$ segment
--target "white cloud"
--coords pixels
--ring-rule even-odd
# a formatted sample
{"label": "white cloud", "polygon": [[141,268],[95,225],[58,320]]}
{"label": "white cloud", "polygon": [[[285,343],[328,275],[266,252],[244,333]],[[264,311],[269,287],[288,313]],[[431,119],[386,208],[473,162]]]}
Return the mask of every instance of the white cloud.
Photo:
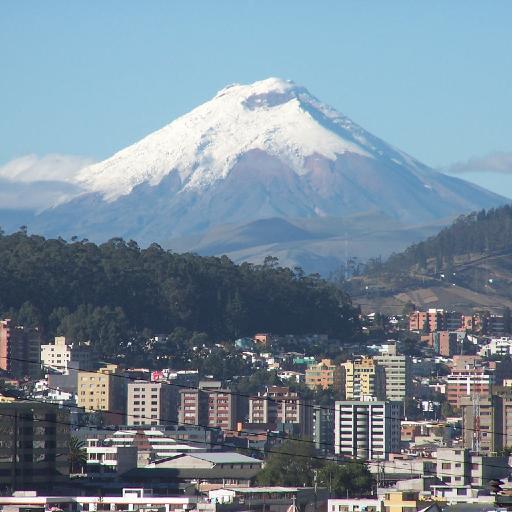
{"label": "white cloud", "polygon": [[9,210],[28,210],[39,211],[70,199],[80,194],[83,190],[75,179],[78,172],[84,167],[93,163],[93,159],[80,156],[56,154],[49,154],[41,157],[31,154],[14,159],[0,166],[0,209]]}
{"label": "white cloud", "polygon": [[479,157],[474,157],[462,162],[457,162],[448,167],[446,171],[453,174],[474,173],[488,172],[508,174],[512,173],[512,152],[495,152]]}
{"label": "white cloud", "polygon": [[21,182],[28,183],[40,181],[60,181],[68,183],[73,183],[79,170],[88,165],[92,164],[94,160],[90,158],[81,156],[57,154],[50,154],[40,157],[33,154],[29,154],[12,160],[1,166],[0,167],[0,177],[15,182]]}

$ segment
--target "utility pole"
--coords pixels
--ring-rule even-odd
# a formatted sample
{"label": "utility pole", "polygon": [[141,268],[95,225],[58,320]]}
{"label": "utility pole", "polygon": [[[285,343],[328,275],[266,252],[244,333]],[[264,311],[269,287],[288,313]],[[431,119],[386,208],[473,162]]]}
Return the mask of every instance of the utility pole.
{"label": "utility pole", "polygon": [[317,480],[318,470],[316,469],[313,470],[314,480],[314,509],[316,512],[317,508]]}
{"label": "utility pole", "polygon": [[480,453],[480,435],[481,437],[480,428],[480,397],[478,393],[473,394],[473,408],[472,406],[474,428],[473,439],[473,445],[472,447],[474,452],[478,454]]}

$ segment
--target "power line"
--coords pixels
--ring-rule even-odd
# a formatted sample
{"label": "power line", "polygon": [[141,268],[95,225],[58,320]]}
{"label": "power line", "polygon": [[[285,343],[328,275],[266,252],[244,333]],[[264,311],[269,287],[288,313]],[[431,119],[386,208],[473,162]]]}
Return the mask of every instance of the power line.
{"label": "power line", "polygon": [[[66,368],[72,370],[111,376],[136,382],[141,381],[152,383],[154,381],[148,381],[131,376],[113,373],[104,374],[99,370],[84,370],[74,367],[62,365],[52,365],[52,367]],[[250,395],[245,394],[222,389],[223,394],[251,399],[265,400],[271,403],[281,403],[287,400],[281,400],[270,397]],[[224,432],[229,432],[214,426],[182,422],[181,423],[170,419],[160,418],[164,421],[186,426],[187,425],[212,430],[221,430]],[[296,398],[304,401],[303,407],[332,412],[336,413],[336,408],[329,407],[307,403],[302,398]],[[201,391],[201,388],[197,386],[189,386],[165,381],[160,383],[162,384],[190,390],[190,389]],[[0,359],[13,360],[41,366],[41,362],[25,359],[6,356],[0,356]],[[319,444],[312,440],[288,437],[282,437],[280,438],[315,444]],[[484,432],[503,436],[507,436],[506,432],[493,431],[485,429]],[[407,421],[406,418],[389,416],[383,415],[384,419]],[[463,426],[459,430],[464,431],[480,432],[482,430]],[[241,430],[237,431],[251,436],[257,436],[262,434]],[[107,412],[118,415],[127,416],[125,413],[114,411],[106,411],[98,410],[97,412]],[[368,412],[358,412],[359,415],[365,415],[370,416]],[[46,388],[56,391],[61,391],[60,388]],[[321,445],[334,446],[329,443],[320,443]],[[356,400],[348,400],[349,402],[360,402]],[[144,419],[152,419],[150,418],[144,416]],[[346,400],[339,400],[346,403]]]}
{"label": "power line", "polygon": [[[274,453],[296,457],[332,462],[341,465],[348,465],[356,463],[368,464],[376,461],[360,461],[356,459],[348,460],[341,460],[311,454],[307,455],[295,453],[285,452],[281,450],[274,450],[262,448],[246,448],[224,442],[211,442],[212,445],[240,449],[253,452],[255,451],[263,453]],[[17,399],[12,402],[5,403],[6,407],[13,404],[26,401],[39,404],[49,405],[55,408],[68,407],[73,407],[60,404],[53,404],[43,401],[32,399]],[[46,418],[36,418],[32,417],[32,421],[62,425],[72,427],[76,426],[72,423]],[[123,431],[123,429],[116,429],[115,427],[105,428],[94,426],[88,426],[88,428],[99,430]],[[503,469],[503,466],[489,463],[482,463],[482,467],[491,467]],[[457,462],[451,459],[444,459],[437,458],[428,460],[435,462]],[[436,475],[453,476],[457,476],[453,473],[445,473],[436,471]],[[16,418],[20,416],[0,413],[0,417],[5,417]],[[403,455],[398,452],[384,451],[389,455]],[[387,462],[396,465],[397,461],[387,461],[379,460],[380,463]],[[3,407],[0,403],[0,409]],[[114,411],[105,411],[109,413]],[[471,474],[467,475],[462,476],[471,476]]]}

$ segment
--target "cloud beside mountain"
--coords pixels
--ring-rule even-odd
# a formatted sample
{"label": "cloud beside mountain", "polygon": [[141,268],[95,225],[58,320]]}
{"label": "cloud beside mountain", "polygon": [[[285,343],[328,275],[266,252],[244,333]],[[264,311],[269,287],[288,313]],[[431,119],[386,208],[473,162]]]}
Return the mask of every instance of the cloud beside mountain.
{"label": "cloud beside mountain", "polygon": [[79,170],[88,165],[92,164],[94,160],[88,157],[60,154],[50,154],[40,157],[34,154],[30,154],[13,159],[0,167],[0,178],[4,178],[12,181],[30,182],[41,181],[61,181],[73,183],[75,177]]}
{"label": "cloud beside mountain", "polygon": [[0,167],[0,202],[2,209],[13,210],[34,210],[39,211],[68,200],[80,193],[82,189],[76,182],[76,175],[84,167],[94,162],[91,158],[81,156],[58,154],[49,154],[41,157],[34,154],[30,154],[13,159]]}
{"label": "cloud beside mountain", "polygon": [[486,155],[478,157],[473,157],[467,160],[468,161],[457,162],[451,165],[447,170],[448,173],[457,174],[483,172],[487,172],[508,174],[512,174],[512,152],[493,152]]}

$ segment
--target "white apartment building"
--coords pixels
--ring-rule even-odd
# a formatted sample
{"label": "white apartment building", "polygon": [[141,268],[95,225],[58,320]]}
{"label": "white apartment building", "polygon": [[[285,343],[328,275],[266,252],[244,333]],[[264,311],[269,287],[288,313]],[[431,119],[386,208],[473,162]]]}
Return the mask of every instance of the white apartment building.
{"label": "white apartment building", "polygon": [[151,462],[185,453],[201,451],[202,447],[189,445],[168,436],[163,432],[159,430],[133,430],[119,430],[114,432],[112,436],[104,438],[89,438],[87,441],[88,449],[88,461],[92,464],[100,463],[109,466],[117,465],[117,460],[116,456],[105,454],[117,453],[113,448],[135,447],[137,450],[137,467],[145,466]]}
{"label": "white apartment building", "polygon": [[512,354],[512,338],[508,337],[500,337],[498,338],[492,338],[488,344],[484,346],[480,349],[479,354],[487,357],[495,355],[502,356],[507,356]]}
{"label": "white apartment building", "polygon": [[62,374],[69,374],[70,369],[74,370],[81,369],[89,369],[91,364],[91,354],[90,347],[86,346],[79,346],[69,343],[63,336],[55,338],[53,343],[41,345],[41,363],[43,367],[50,368]]}
{"label": "white apartment building", "polygon": [[335,401],[335,453],[352,458],[367,460],[387,460],[390,454],[400,452],[401,420],[401,402],[379,401],[369,398],[368,400],[358,401]]}
{"label": "white apartment building", "polygon": [[87,473],[95,474],[99,473],[106,474],[118,475],[137,467],[137,446],[118,446],[114,445],[108,440],[88,439],[86,448],[87,454]]}

